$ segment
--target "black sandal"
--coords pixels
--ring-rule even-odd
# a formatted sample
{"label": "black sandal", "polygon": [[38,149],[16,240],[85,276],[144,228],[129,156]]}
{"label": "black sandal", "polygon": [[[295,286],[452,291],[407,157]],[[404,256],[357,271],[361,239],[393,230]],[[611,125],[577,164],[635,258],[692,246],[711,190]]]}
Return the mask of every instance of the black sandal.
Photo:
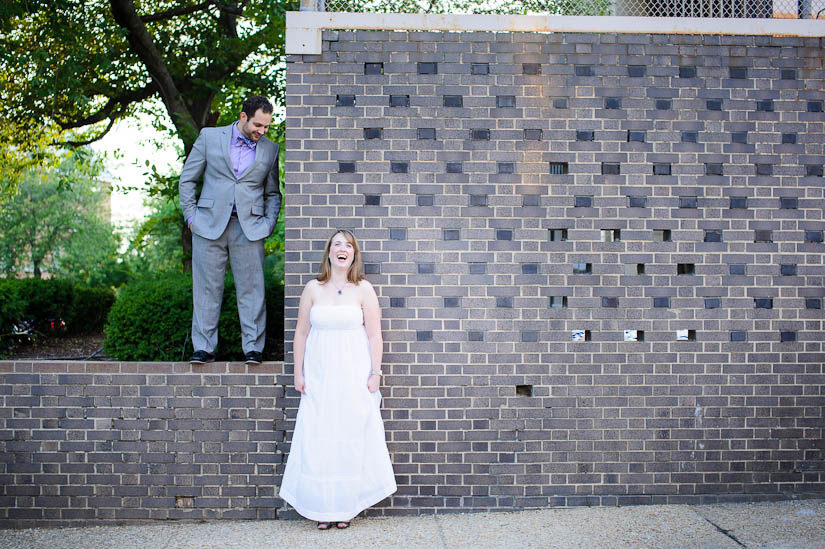
{"label": "black sandal", "polygon": [[350,522],[348,521],[341,521],[336,523],[336,528],[339,529],[345,529],[349,527],[350,526]]}
{"label": "black sandal", "polygon": [[317,529],[320,530],[328,530],[332,527],[330,522],[318,522],[317,525]]}

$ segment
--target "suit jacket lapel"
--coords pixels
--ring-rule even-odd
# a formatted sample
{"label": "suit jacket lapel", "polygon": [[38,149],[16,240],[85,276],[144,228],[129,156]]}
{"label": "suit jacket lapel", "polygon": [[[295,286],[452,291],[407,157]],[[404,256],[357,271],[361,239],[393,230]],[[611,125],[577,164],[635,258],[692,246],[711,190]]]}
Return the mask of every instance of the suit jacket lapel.
{"label": "suit jacket lapel", "polygon": [[232,133],[232,124],[223,127],[221,133],[221,141],[222,153],[226,161],[229,172],[233,178],[237,179],[232,163],[230,153],[230,148]]}

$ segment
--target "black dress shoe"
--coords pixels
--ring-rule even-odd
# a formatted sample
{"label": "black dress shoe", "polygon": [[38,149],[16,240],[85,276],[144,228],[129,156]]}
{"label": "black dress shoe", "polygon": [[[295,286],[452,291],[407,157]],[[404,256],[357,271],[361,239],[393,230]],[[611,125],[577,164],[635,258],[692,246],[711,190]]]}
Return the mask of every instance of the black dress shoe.
{"label": "black dress shoe", "polygon": [[251,351],[245,354],[245,361],[247,365],[257,365],[261,364],[262,360],[262,353],[257,351]]}
{"label": "black dress shoe", "polygon": [[199,351],[195,351],[190,359],[190,364],[203,364],[213,362],[215,358],[214,354],[201,350],[197,350]]}

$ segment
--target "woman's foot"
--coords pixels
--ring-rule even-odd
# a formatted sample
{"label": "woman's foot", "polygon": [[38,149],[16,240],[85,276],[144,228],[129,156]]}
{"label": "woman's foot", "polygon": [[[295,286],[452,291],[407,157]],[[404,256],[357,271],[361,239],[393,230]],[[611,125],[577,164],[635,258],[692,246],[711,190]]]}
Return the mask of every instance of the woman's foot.
{"label": "woman's foot", "polygon": [[348,521],[341,521],[336,523],[336,527],[339,529],[345,529],[349,527],[350,526],[350,522]]}
{"label": "woman's foot", "polygon": [[328,530],[332,527],[330,522],[318,522],[317,525],[317,529],[320,530]]}

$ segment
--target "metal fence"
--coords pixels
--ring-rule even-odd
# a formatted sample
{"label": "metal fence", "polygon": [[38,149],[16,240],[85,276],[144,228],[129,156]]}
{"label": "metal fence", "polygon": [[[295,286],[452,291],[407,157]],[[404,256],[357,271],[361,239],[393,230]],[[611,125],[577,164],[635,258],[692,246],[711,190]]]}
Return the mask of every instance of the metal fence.
{"label": "metal fence", "polygon": [[658,17],[741,18],[825,19],[825,0],[474,0],[309,0],[315,11],[407,13],[469,14],[476,13],[555,15],[603,15]]}

